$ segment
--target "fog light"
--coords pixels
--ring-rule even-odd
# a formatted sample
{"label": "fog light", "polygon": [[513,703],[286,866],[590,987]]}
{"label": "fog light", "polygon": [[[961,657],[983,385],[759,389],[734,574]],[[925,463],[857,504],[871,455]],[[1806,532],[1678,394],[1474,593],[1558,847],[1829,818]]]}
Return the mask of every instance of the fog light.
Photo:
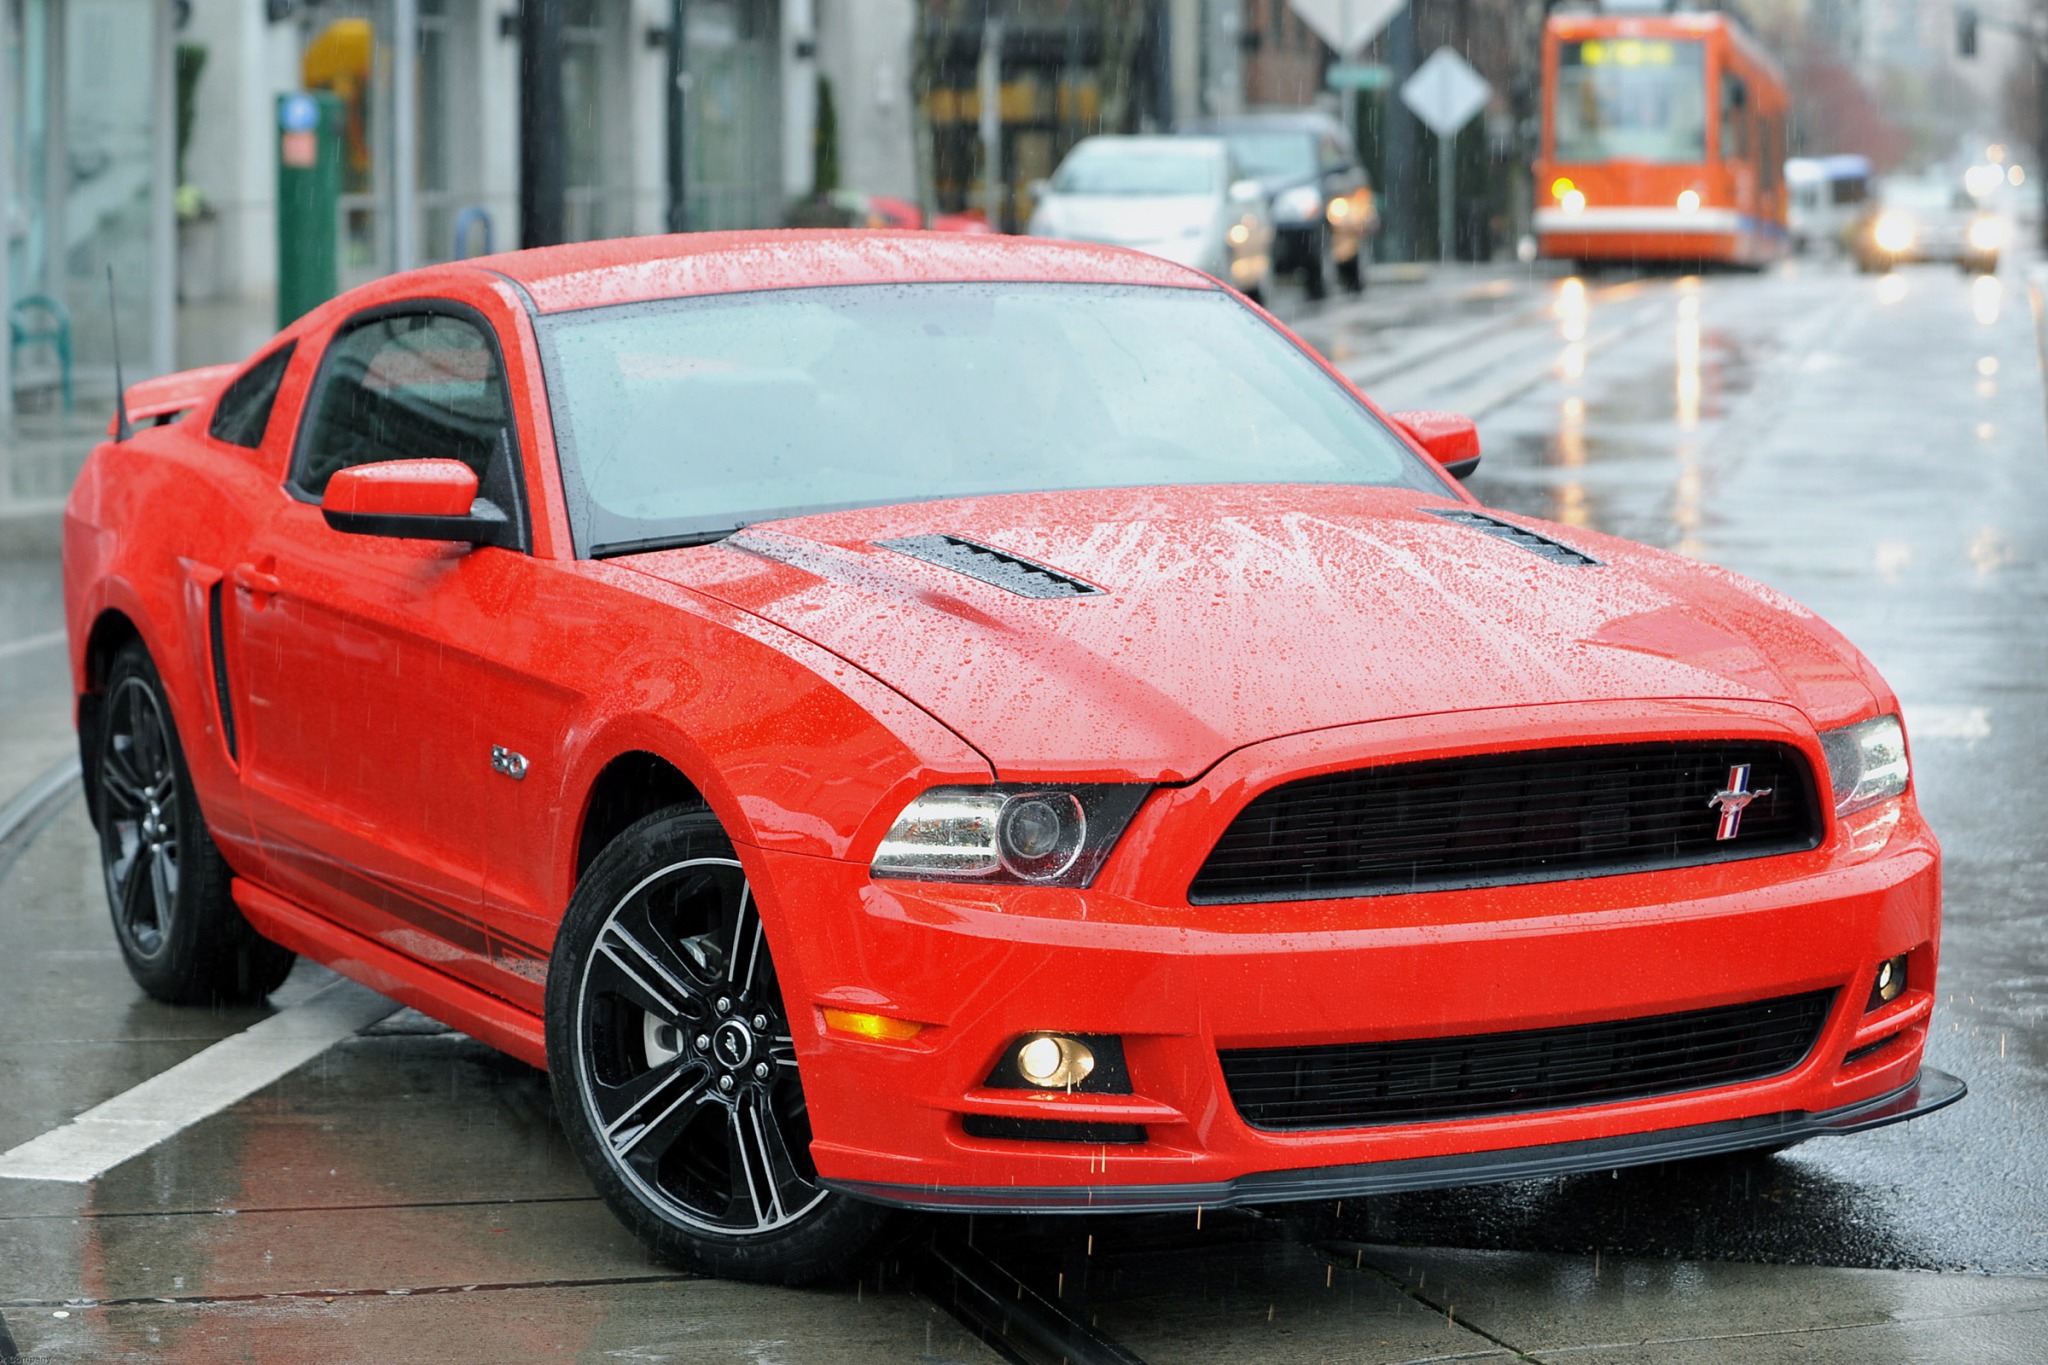
{"label": "fog light", "polygon": [[1881,963],[1876,974],[1872,991],[1865,1010],[1873,1010],[1896,999],[1903,993],[1907,983],[1907,955],[1902,954]]}
{"label": "fog light", "polygon": [[1086,1079],[1094,1071],[1095,1059],[1091,1050],[1077,1039],[1054,1035],[1039,1035],[1028,1040],[1018,1050],[1016,1059],[1019,1073],[1030,1086],[1045,1089],[1071,1089]]}

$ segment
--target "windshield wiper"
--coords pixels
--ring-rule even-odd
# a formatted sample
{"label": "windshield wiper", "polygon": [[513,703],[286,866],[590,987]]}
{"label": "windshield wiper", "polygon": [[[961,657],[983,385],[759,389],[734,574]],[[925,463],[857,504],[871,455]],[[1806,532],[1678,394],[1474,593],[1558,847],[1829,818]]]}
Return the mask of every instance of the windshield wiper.
{"label": "windshield wiper", "polygon": [[740,523],[727,527],[678,533],[670,535],[601,543],[591,546],[588,557],[599,559],[711,544],[725,539],[743,529],[751,523]]}

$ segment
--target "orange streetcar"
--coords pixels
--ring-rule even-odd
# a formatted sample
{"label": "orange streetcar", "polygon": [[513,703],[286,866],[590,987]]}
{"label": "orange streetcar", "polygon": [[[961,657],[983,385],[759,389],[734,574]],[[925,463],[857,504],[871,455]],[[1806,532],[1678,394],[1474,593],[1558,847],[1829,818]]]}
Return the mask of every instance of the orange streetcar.
{"label": "orange streetcar", "polygon": [[1783,170],[1788,99],[1782,74],[1744,27],[1729,14],[1708,12],[1672,14],[1577,14],[1552,16],[1546,26],[1543,55],[1543,126],[1534,221],[1541,256],[1593,262],[1650,261],[1717,262],[1756,267],[1785,255],[1789,243]]}

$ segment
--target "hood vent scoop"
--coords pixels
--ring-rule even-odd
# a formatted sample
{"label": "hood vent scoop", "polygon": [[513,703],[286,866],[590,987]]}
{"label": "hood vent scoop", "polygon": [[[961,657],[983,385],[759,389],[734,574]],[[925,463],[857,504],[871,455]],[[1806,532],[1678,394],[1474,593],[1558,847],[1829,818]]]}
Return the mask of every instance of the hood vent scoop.
{"label": "hood vent scoop", "polygon": [[1553,563],[1570,566],[1598,566],[1601,562],[1581,552],[1526,528],[1479,513],[1460,509],[1452,510],[1431,510],[1431,514],[1511,542]]}
{"label": "hood vent scoop", "polygon": [[931,534],[873,542],[878,545],[954,571],[1026,598],[1050,599],[1103,594],[1101,588],[1016,555],[952,535]]}

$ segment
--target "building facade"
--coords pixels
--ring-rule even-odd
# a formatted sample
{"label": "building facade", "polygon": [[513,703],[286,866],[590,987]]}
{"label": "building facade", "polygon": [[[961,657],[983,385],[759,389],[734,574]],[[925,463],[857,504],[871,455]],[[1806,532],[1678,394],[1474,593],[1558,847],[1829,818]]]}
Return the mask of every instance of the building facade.
{"label": "building facade", "polygon": [[0,310],[27,339],[0,349],[0,405],[61,403],[66,353],[73,387],[104,388],[113,374],[115,309],[131,374],[169,367],[173,348],[174,14],[169,0],[0,0],[0,221],[5,233],[5,268],[0,270]]}

